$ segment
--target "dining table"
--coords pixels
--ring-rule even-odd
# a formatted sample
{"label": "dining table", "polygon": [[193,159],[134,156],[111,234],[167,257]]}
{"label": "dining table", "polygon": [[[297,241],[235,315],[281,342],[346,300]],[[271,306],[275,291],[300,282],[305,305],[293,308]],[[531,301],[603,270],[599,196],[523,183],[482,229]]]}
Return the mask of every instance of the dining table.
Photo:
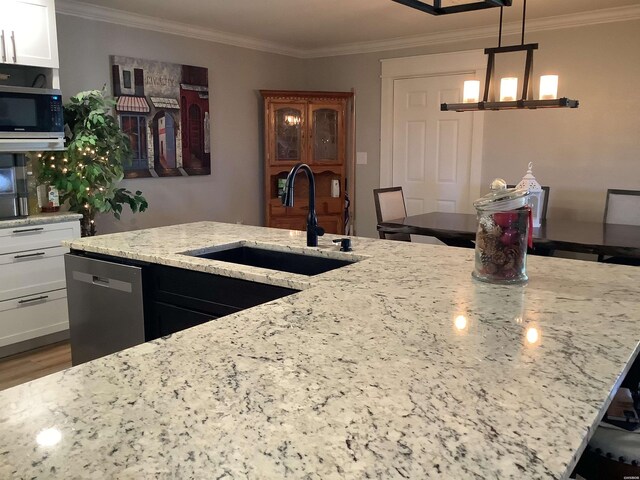
{"label": "dining table", "polygon": [[[640,226],[591,222],[562,218],[546,218],[539,227],[533,227],[533,253],[547,254],[556,250],[593,254],[601,256],[610,256],[640,259]],[[431,212],[380,222],[377,227],[378,231],[386,234],[401,233],[434,237],[448,245],[472,247],[475,239],[477,227],[477,218],[475,214],[441,212]]]}

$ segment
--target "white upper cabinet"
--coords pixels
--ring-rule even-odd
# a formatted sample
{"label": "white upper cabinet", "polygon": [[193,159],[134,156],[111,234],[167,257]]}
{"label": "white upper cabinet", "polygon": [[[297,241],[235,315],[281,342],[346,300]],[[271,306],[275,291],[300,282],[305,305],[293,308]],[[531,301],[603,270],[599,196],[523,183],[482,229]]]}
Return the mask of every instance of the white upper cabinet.
{"label": "white upper cabinet", "polygon": [[59,68],[57,39],[54,0],[0,0],[0,63],[45,67],[50,68]]}

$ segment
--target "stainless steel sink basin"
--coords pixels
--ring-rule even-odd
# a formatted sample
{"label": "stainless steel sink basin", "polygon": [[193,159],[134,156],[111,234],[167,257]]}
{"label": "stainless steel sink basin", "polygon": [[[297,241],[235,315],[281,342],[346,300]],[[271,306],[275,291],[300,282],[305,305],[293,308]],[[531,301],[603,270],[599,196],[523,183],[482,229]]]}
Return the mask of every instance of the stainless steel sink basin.
{"label": "stainless steel sink basin", "polygon": [[355,263],[356,260],[337,259],[291,252],[274,250],[251,246],[242,245],[231,248],[215,250],[203,253],[192,253],[186,252],[185,255],[256,267],[310,276],[316,275]]}

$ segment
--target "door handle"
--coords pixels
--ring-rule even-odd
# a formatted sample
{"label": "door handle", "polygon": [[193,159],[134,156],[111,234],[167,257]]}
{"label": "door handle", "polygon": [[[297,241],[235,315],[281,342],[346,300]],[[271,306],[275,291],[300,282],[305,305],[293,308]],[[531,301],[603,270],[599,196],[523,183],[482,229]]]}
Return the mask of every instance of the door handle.
{"label": "door handle", "polygon": [[0,37],[1,41],[2,57],[2,62],[6,62],[6,50],[5,37],[5,33],[4,28],[1,32]]}
{"label": "door handle", "polygon": [[45,252],[39,252],[35,253],[27,254],[16,255],[15,254],[14,259],[20,259],[29,258],[40,257],[45,255]]}
{"label": "door handle", "polygon": [[17,63],[17,53],[16,48],[15,33],[12,29],[11,36],[12,43],[13,49],[13,62],[16,63]]}
{"label": "door handle", "polygon": [[110,280],[109,278],[105,278],[94,275],[92,277],[92,283],[97,285],[102,286],[109,288],[110,288]]}
{"label": "door handle", "polygon": [[45,229],[42,227],[37,227],[33,228],[23,229],[13,230],[12,233],[15,234],[25,233],[32,232],[42,231]]}
{"label": "door handle", "polygon": [[29,299],[28,299],[21,300],[17,303],[22,304],[38,301],[48,299],[48,295],[41,295],[41,296]]}

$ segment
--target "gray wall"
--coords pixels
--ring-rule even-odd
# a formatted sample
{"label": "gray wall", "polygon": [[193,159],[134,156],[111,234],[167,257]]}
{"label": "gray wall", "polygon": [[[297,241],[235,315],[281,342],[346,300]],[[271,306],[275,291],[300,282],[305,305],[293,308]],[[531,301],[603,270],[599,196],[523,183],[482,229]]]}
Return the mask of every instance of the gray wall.
{"label": "gray wall", "polygon": [[[212,176],[132,180],[123,182],[129,189],[141,189],[150,201],[150,210],[145,214],[124,215],[121,222],[101,216],[98,227],[101,233],[202,220],[211,220],[257,224],[262,223],[262,146],[259,89],[357,90],[357,150],[368,152],[368,164],[356,166],[357,234],[376,237],[372,190],[379,186],[380,83],[380,59],[482,48],[496,44],[494,39],[375,53],[303,60],[61,15],[57,16],[61,63],[61,80],[65,96],[110,83],[109,54],[118,54],[209,67],[212,117]],[[636,85],[640,76],[640,20],[528,34],[527,42],[540,42],[533,73],[556,71],[560,76],[560,94],[581,100],[579,110],[486,112],[482,185],[487,185],[496,175],[515,183],[521,178],[529,161],[535,162],[534,173],[543,184],[552,186],[548,216],[600,220],[607,187],[640,189],[640,98]],[[506,43],[515,43],[520,39],[508,38]]]}
{"label": "gray wall", "polygon": [[[636,85],[640,76],[640,21],[631,21],[610,24],[528,34],[526,42],[540,42],[540,48],[535,55],[534,74],[557,72],[560,76],[559,93],[581,101],[580,109],[574,110],[485,112],[482,184],[487,186],[494,177],[502,177],[515,184],[525,174],[527,162],[533,161],[535,174],[542,184],[552,186],[548,216],[573,218],[585,220],[601,220],[607,187],[640,189],[640,96]],[[357,165],[357,234],[376,237],[372,189],[379,186],[380,152],[379,146],[380,118],[381,59],[483,48],[496,45],[494,39],[384,52],[308,60],[308,87],[314,89],[357,90],[357,150],[368,152],[368,165]],[[508,44],[519,43],[519,38],[506,38]],[[505,68],[513,71],[513,61],[508,59]],[[512,72],[522,75],[520,66]]]}
{"label": "gray wall", "polygon": [[97,223],[99,234],[202,220],[212,220],[260,225],[263,221],[262,190],[262,145],[259,89],[304,89],[304,63],[298,59],[155,32],[135,29],[63,15],[57,15],[59,42],[61,83],[64,96],[68,97],[82,90],[101,88],[106,83],[111,92],[109,56],[113,54],[208,67],[211,99],[212,149],[212,174],[208,176],[126,180],[122,185],[132,190],[141,189],[151,205],[146,213],[132,215],[125,212],[120,223],[110,215],[98,217]]}

